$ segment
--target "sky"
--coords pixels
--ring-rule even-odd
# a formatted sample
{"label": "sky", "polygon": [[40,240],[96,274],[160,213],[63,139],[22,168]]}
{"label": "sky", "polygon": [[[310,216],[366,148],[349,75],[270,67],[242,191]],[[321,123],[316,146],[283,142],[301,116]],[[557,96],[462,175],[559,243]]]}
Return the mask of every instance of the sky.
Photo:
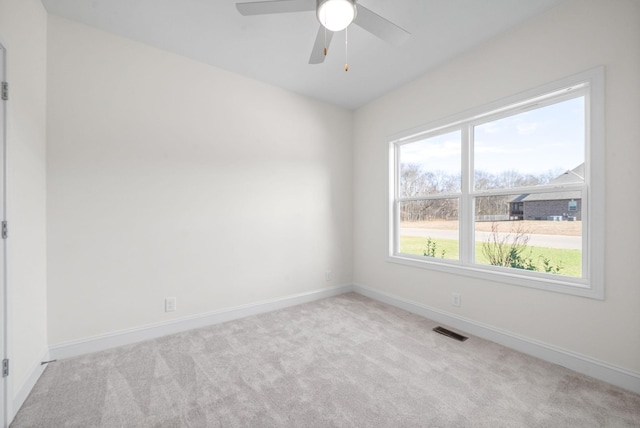
{"label": "sky", "polygon": [[[487,122],[474,127],[474,161],[475,169],[495,174],[507,170],[516,170],[524,174],[542,174],[550,171],[564,171],[572,169],[584,162],[585,147],[584,96],[531,110],[501,119]],[[460,130],[400,146],[401,163],[417,163],[422,165],[425,170],[460,173],[462,148]]]}

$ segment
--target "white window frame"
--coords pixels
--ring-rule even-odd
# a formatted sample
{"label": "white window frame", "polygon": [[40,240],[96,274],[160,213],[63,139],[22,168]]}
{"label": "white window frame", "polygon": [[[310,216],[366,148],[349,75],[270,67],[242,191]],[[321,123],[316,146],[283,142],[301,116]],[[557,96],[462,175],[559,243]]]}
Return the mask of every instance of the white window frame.
{"label": "white window frame", "polygon": [[[388,237],[387,260],[390,262],[499,282],[603,300],[605,296],[605,160],[604,67],[601,66],[478,108],[394,135],[389,138]],[[564,186],[561,191],[580,190],[582,194],[582,267],[583,271],[581,278],[479,264],[474,263],[474,227],[473,198],[481,195],[536,193],[560,191],[558,187],[548,186],[527,187],[524,193],[523,188],[493,189],[489,191],[474,191],[469,173],[473,172],[470,146],[472,139],[469,133],[474,125],[514,114],[516,109],[523,111],[585,95],[585,179],[583,184]],[[462,128],[462,192],[450,195],[443,194],[427,195],[422,199],[459,198],[460,226],[459,236],[460,260],[453,260],[415,256],[399,253],[399,146],[450,131]]]}

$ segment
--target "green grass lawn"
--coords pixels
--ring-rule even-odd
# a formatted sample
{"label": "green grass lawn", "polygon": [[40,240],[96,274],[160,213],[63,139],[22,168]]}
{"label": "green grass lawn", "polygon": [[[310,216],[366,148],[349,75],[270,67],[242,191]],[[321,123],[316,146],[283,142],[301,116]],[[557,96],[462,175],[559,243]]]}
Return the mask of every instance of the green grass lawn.
{"label": "green grass lawn", "polygon": [[[532,259],[538,267],[540,271],[544,271],[542,267],[542,258],[545,257],[551,260],[551,266],[560,265],[562,268],[559,273],[563,275],[574,277],[581,277],[581,264],[582,258],[580,250],[538,247],[530,246],[525,251],[524,256]],[[428,238],[409,236],[401,236],[400,247],[400,253],[423,256]],[[459,248],[457,240],[443,239],[432,239],[436,244],[436,258],[441,257],[442,250],[445,250],[444,258],[458,260],[458,256]],[[482,252],[482,242],[476,242],[475,254],[479,264],[490,264]],[[528,251],[531,250],[530,256]]]}

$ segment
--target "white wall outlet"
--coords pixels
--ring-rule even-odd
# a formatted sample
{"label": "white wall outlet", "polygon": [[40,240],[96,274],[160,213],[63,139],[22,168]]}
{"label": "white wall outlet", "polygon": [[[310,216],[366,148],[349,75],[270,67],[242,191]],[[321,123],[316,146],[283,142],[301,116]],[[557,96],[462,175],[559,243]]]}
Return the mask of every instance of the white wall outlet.
{"label": "white wall outlet", "polygon": [[167,297],[165,300],[165,312],[171,312],[176,310],[176,298],[174,297]]}
{"label": "white wall outlet", "polygon": [[453,292],[452,295],[452,305],[458,307],[462,306],[461,305],[461,294],[456,292]]}
{"label": "white wall outlet", "polygon": [[328,270],[325,273],[325,281],[332,281],[332,271]]}

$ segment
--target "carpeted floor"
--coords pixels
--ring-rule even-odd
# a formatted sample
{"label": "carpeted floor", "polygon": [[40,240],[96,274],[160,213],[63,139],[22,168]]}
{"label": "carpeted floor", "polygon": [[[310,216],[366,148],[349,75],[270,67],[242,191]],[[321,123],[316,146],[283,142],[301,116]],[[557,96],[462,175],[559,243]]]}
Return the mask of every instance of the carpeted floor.
{"label": "carpeted floor", "polygon": [[352,293],[316,302],[50,364],[14,420],[10,428],[39,427],[457,427],[640,427],[640,396],[475,337],[461,343],[433,332],[434,322]]}

